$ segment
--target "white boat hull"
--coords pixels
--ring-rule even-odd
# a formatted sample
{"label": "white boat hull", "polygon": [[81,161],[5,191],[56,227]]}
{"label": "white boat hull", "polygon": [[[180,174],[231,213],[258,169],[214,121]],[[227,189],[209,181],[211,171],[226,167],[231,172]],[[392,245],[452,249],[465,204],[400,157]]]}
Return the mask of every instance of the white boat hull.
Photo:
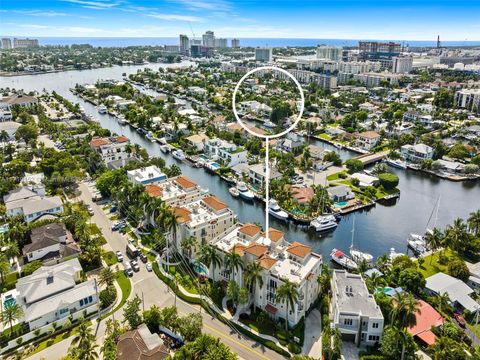
{"label": "white boat hull", "polygon": [[269,214],[273,217],[284,221],[288,220],[289,215],[288,214],[288,213],[282,210],[278,211],[275,211],[271,209],[269,209]]}

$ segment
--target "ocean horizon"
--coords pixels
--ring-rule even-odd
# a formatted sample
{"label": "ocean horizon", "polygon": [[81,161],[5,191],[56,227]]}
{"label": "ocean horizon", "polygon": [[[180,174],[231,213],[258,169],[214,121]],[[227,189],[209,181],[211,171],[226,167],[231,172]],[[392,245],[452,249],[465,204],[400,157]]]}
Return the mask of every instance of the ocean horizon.
{"label": "ocean horizon", "polygon": [[[61,45],[88,44],[95,47],[112,47],[145,46],[176,45],[179,43],[179,37],[33,37],[39,40],[39,45]],[[359,42],[366,39],[334,39],[292,38],[240,38],[240,46],[247,47],[269,46],[270,47],[283,47],[287,46],[296,47],[304,47],[315,46],[323,44],[327,45],[346,46],[357,46]],[[401,43],[406,46],[417,47],[431,47],[436,46],[436,39],[431,41],[405,40],[371,39],[367,39],[369,41],[392,41]],[[441,41],[442,46],[480,46],[480,40],[475,41]],[[232,38],[227,37],[229,47]],[[2,36],[5,37],[14,37],[12,36]]]}

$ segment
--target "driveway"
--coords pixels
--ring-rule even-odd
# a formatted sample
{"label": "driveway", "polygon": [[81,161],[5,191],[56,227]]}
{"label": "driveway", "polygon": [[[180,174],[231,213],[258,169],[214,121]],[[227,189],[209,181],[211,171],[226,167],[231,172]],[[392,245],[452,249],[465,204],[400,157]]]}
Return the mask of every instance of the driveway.
{"label": "driveway", "polygon": [[321,314],[319,310],[313,309],[305,319],[305,335],[304,344],[302,349],[302,353],[311,357],[320,359],[322,357],[321,328]]}

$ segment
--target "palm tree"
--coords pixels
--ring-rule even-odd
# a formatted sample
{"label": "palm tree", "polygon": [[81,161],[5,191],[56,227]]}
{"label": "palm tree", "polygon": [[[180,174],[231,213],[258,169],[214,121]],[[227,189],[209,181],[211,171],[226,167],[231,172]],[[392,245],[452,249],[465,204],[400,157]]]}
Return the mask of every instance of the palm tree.
{"label": "palm tree", "polygon": [[222,259],[216,250],[214,246],[210,244],[206,244],[201,247],[198,259],[199,261],[209,268],[212,267],[212,279],[214,283],[215,281],[215,270],[217,266],[220,267],[222,263]]}
{"label": "palm tree", "polygon": [[467,226],[462,219],[458,218],[454,220],[453,225],[447,227],[445,235],[445,241],[451,249],[458,252],[464,249],[465,242],[468,238]]}
{"label": "palm tree", "polygon": [[5,276],[9,274],[10,270],[10,264],[7,257],[5,253],[0,253],[0,279],[3,284],[5,277]]}
{"label": "palm tree", "polygon": [[470,213],[470,215],[468,219],[468,226],[470,230],[476,237],[480,236],[480,210],[478,210],[475,212]]}
{"label": "palm tree", "polygon": [[[434,252],[439,249],[442,245],[443,241],[443,235],[442,233],[439,229],[435,228],[431,232],[427,232],[427,234],[425,238],[427,246]],[[432,262],[433,256],[430,256],[430,263]]]}
{"label": "palm tree", "polygon": [[94,360],[99,358],[98,354],[96,350],[98,346],[95,342],[95,337],[93,333],[92,328],[89,327],[88,322],[84,321],[79,325],[77,335],[73,339],[70,346],[69,353],[75,358],[85,360]]}
{"label": "palm tree", "polygon": [[380,271],[385,272],[385,270],[390,260],[389,256],[386,254],[382,254],[384,255],[379,256],[376,261],[376,267],[378,267]]}
{"label": "palm tree", "polygon": [[23,311],[20,305],[16,303],[8,306],[5,306],[0,314],[0,320],[2,324],[7,325],[8,323],[10,330],[10,334],[12,337],[13,333],[13,322],[18,320],[22,318],[23,316]]}
{"label": "palm tree", "polygon": [[181,241],[182,253],[184,257],[185,255],[185,251],[187,251],[188,255],[189,258],[193,257],[191,253],[192,249],[196,249],[197,243],[197,238],[193,236],[188,236],[190,237],[185,238]]}
{"label": "palm tree", "polygon": [[299,296],[298,290],[296,284],[287,279],[282,285],[278,287],[276,294],[276,300],[286,304],[286,310],[285,329],[288,333],[288,320],[289,308],[294,309],[295,303],[297,303]]}
{"label": "palm tree", "polygon": [[235,280],[236,275],[236,271],[240,270],[238,269],[243,269],[243,262],[242,258],[235,250],[235,246],[234,246],[229,253],[226,254],[224,258],[224,264],[227,269],[233,274],[233,280]]}
{"label": "palm tree", "polygon": [[370,264],[364,259],[358,263],[358,270],[359,274],[363,274],[364,273],[370,268]]}
{"label": "palm tree", "polygon": [[111,286],[116,278],[116,276],[115,274],[110,267],[108,267],[103,269],[102,269],[99,276],[99,283],[100,285],[104,285]]}
{"label": "palm tree", "polygon": [[0,133],[0,142],[4,143],[9,140],[10,137],[9,136],[6,130],[2,130]]}
{"label": "palm tree", "polygon": [[[419,311],[420,304],[418,300],[416,300],[412,294],[404,292],[400,293],[396,293],[392,300],[394,307],[393,307],[391,319],[392,319],[392,324],[395,324],[399,330],[403,333],[410,327],[416,326],[416,314],[421,312]],[[401,360],[403,360],[405,351],[405,343],[406,339],[402,339],[402,347]]]}
{"label": "palm tree", "polygon": [[[251,291],[252,291],[253,299],[255,299],[256,287],[262,288],[264,283],[263,278],[263,269],[258,262],[253,261],[248,263],[247,264],[245,274],[245,284],[250,287]],[[256,310],[254,305],[254,312]]]}

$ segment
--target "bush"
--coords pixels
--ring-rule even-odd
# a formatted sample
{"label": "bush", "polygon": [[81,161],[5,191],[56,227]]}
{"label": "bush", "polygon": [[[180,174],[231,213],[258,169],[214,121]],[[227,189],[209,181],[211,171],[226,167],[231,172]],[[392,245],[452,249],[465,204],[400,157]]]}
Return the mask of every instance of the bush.
{"label": "bush", "polygon": [[296,354],[300,354],[302,350],[301,346],[297,344],[293,343],[289,343],[291,344],[288,344],[288,350],[292,353]]}
{"label": "bush", "polygon": [[470,275],[469,269],[468,268],[464,261],[460,259],[456,259],[448,263],[447,270],[448,274],[459,279],[463,281],[467,281]]}
{"label": "bush", "polygon": [[106,308],[115,302],[116,298],[116,291],[115,286],[112,285],[110,286],[100,292],[99,297],[101,306],[101,310]]}
{"label": "bush", "polygon": [[387,190],[391,190],[397,187],[399,183],[399,179],[398,176],[392,173],[383,173],[379,175],[379,180],[381,185]]}
{"label": "bush", "polygon": [[352,174],[363,170],[364,167],[363,162],[357,159],[348,159],[345,163],[346,166],[350,174]]}
{"label": "bush", "polygon": [[360,183],[360,180],[357,178],[352,178],[350,181],[353,186],[358,187]]}

